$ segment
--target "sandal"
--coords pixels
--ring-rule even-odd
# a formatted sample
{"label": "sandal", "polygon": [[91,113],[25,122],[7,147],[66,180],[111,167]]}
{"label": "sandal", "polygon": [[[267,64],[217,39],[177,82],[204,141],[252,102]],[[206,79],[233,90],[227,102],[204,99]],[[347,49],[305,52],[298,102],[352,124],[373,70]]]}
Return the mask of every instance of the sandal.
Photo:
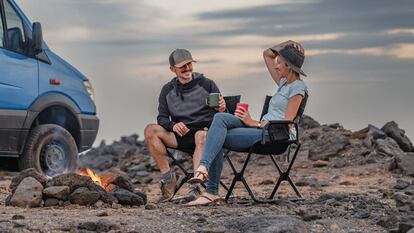
{"label": "sandal", "polygon": [[202,171],[196,171],[194,175],[194,177],[189,180],[188,179],[188,183],[192,184],[196,184],[198,183],[202,184],[207,182],[208,180],[208,174],[206,172]]}
{"label": "sandal", "polygon": [[[205,194],[203,194],[197,199],[193,201],[186,204],[185,205],[186,207],[203,206],[213,206],[220,205],[220,198],[213,199],[208,196]],[[196,203],[201,199],[199,198],[202,198],[208,202],[206,202]]]}

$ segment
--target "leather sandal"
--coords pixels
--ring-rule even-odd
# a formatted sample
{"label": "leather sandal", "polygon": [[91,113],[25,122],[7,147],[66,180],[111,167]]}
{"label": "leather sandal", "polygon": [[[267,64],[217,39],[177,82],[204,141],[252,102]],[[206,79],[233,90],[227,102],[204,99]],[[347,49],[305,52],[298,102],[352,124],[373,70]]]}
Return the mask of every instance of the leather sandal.
{"label": "leather sandal", "polygon": [[[208,196],[205,194],[203,194],[197,199],[193,201],[188,203],[185,205],[186,207],[203,206],[213,206],[220,205],[220,198],[213,199]],[[206,200],[208,202],[200,203],[195,203],[201,199],[199,198],[202,198]]]}
{"label": "leather sandal", "polygon": [[202,184],[207,182],[208,180],[208,174],[206,172],[202,171],[196,171],[193,178],[191,178],[188,182],[188,183],[193,184],[199,183]]}

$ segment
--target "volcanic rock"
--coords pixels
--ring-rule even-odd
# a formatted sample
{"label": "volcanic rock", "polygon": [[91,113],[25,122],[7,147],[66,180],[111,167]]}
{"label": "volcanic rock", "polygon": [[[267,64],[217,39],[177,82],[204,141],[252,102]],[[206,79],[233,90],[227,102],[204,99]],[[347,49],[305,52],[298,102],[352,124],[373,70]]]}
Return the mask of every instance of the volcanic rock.
{"label": "volcanic rock", "polygon": [[[309,132],[305,132],[303,136],[304,144],[310,147],[309,154],[309,159],[314,161],[319,160],[329,160],[329,158],[337,155],[342,150],[350,143],[350,132],[342,130],[336,130],[326,126],[313,129],[310,129]],[[319,135],[317,139],[311,139],[312,131],[319,131]]]}
{"label": "volcanic rock", "polygon": [[67,186],[54,186],[46,188],[43,190],[43,194],[47,197],[54,198],[61,200],[65,200],[67,199],[70,192],[70,188]]}
{"label": "volcanic rock", "polygon": [[45,207],[58,206],[59,204],[59,200],[55,198],[50,198],[46,199],[46,200],[44,204]]}
{"label": "volcanic rock", "polygon": [[85,205],[92,205],[98,201],[100,197],[100,196],[99,192],[95,191],[91,191],[88,189],[84,187],[82,187],[75,190],[75,191],[70,194],[69,199],[72,204]]}
{"label": "volcanic rock", "polygon": [[378,153],[383,155],[386,156],[390,156],[403,155],[404,153],[399,146],[395,140],[389,137],[385,138],[387,139],[380,139],[376,140],[376,149]]}
{"label": "volcanic rock", "polygon": [[393,157],[390,162],[389,166],[389,170],[394,171],[392,170],[398,169],[404,175],[414,177],[414,153],[405,153],[407,154],[398,155]]}
{"label": "volcanic rock", "polygon": [[48,180],[46,176],[43,175],[38,172],[34,168],[30,168],[22,171],[21,171],[19,175],[13,178],[9,187],[9,188],[11,191],[13,193],[17,187],[22,181],[24,179],[28,177],[31,177],[35,179],[44,187],[47,181]]}
{"label": "volcanic rock", "polygon": [[412,216],[405,216],[401,218],[400,222],[398,228],[399,226],[399,232],[407,232],[414,228],[414,215],[410,215]]}
{"label": "volcanic rock", "polygon": [[113,196],[117,198],[119,202],[119,204],[125,205],[136,206],[144,205],[145,204],[145,200],[140,196],[125,189],[119,188],[120,187],[116,187],[109,192],[109,193]]}
{"label": "volcanic rock", "polygon": [[19,207],[30,208],[39,207],[42,201],[42,194],[43,188],[42,184],[32,177],[25,177],[21,182],[16,188],[10,201],[10,205]]}
{"label": "volcanic rock", "polygon": [[393,198],[396,202],[397,207],[404,206],[402,205],[410,204],[412,199],[410,196],[405,194],[401,192],[396,192],[395,194],[394,192]]}
{"label": "volcanic rock", "polygon": [[398,124],[396,122],[392,121],[387,123],[383,126],[381,130],[385,132],[388,136],[392,138],[396,141],[403,151],[408,152],[414,151],[414,148],[412,143],[409,138],[405,135],[405,131],[399,128]]}
{"label": "volcanic rock", "polygon": [[78,229],[90,231],[101,232],[108,232],[112,230],[116,230],[119,229],[119,226],[115,224],[110,221],[106,220],[100,220],[96,222],[88,222],[80,223],[78,227]]}
{"label": "volcanic rock", "polygon": [[230,221],[226,221],[224,225],[230,232],[235,231],[239,232],[252,233],[258,232],[269,233],[285,233],[283,232],[297,233],[310,232],[305,222],[297,218],[289,216],[264,216],[256,216],[235,218]]}
{"label": "volcanic rock", "polygon": [[399,179],[396,182],[396,184],[394,188],[396,189],[400,189],[401,190],[407,188],[409,185],[410,187],[410,182],[405,180]]}
{"label": "volcanic rock", "polygon": [[92,180],[90,177],[77,174],[73,173],[69,173],[60,175],[54,177],[46,183],[46,187],[59,186],[67,186],[70,188],[70,192],[72,192],[77,189],[81,187],[85,187],[89,189],[89,190],[98,191],[98,189],[96,185]]}
{"label": "volcanic rock", "polygon": [[303,129],[309,129],[318,127],[321,125],[318,122],[311,117],[306,115],[302,115],[301,122],[300,120],[299,126]]}

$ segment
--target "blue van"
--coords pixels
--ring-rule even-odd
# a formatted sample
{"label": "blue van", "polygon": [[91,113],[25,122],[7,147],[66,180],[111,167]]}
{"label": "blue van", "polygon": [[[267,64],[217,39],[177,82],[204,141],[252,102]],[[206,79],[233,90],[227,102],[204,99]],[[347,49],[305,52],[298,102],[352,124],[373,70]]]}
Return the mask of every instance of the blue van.
{"label": "blue van", "polygon": [[78,154],[92,147],[98,131],[99,121],[96,115],[96,109],[93,89],[88,79],[72,66],[50,50],[43,40],[41,24],[36,22],[32,24],[13,0],[0,0],[0,140],[0,157],[11,157],[18,158],[19,169],[34,168],[43,173],[52,176],[60,173],[75,171],[77,167]]}

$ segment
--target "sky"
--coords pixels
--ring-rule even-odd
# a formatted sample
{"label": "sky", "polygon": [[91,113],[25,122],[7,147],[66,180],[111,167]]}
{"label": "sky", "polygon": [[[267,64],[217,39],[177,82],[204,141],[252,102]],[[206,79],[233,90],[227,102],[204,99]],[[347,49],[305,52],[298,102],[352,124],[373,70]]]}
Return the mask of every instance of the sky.
{"label": "sky", "polygon": [[301,0],[297,1],[261,0],[175,0],[23,0],[15,0],[31,20],[41,22],[45,41],[51,49],[76,67],[90,79],[95,90],[98,115],[101,121],[96,145],[104,138],[107,143],[137,132],[143,140],[143,130],[147,124],[156,122],[158,96],[162,86],[174,77],[169,69],[168,56],[175,48],[185,48],[190,50],[197,61],[194,70],[215,81],[224,95],[242,95],[242,102],[248,103],[253,117],[258,118],[266,95],[273,95],[277,89],[264,65],[262,53],[265,49],[286,40],[291,39],[302,43],[305,48],[306,57],[303,68],[309,77],[303,77],[309,89],[310,96],[305,113],[323,124],[338,123],[351,130],[358,130],[372,124],[380,128],[387,122],[393,120],[414,140],[413,107],[414,93],[412,89],[414,85],[414,1],[408,0],[391,1],[385,0],[370,1],[358,0]]}

